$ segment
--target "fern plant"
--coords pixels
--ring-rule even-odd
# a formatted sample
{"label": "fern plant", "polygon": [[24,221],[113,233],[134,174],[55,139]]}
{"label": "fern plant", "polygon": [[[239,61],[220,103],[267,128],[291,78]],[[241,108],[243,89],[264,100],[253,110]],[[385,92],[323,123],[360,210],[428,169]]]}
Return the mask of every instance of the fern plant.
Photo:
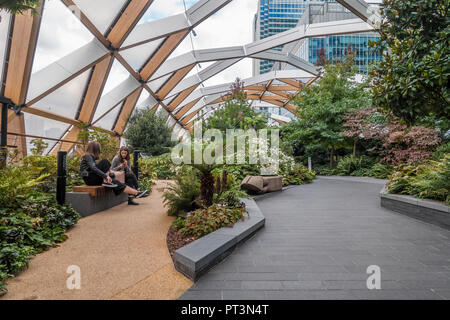
{"label": "fern plant", "polygon": [[175,181],[163,189],[164,204],[168,207],[168,216],[185,216],[189,212],[198,208],[197,200],[200,194],[200,184],[197,177],[191,168],[185,167],[174,179]]}

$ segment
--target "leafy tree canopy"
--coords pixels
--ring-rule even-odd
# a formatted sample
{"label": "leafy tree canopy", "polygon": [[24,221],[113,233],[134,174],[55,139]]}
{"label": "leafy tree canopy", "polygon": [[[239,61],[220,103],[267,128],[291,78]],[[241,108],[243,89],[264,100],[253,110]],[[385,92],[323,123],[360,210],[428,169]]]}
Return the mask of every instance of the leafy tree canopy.
{"label": "leafy tree canopy", "polygon": [[295,102],[298,107],[297,112],[299,117],[297,121],[292,121],[283,128],[282,133],[284,140],[293,146],[294,152],[303,152],[310,153],[319,148],[327,148],[331,149],[331,165],[333,165],[333,154],[336,147],[344,143],[346,139],[341,133],[343,130],[343,122],[342,117],[351,110],[370,105],[370,96],[366,89],[365,83],[359,84],[352,80],[356,74],[356,69],[353,62],[354,55],[350,55],[339,62],[325,66],[323,77],[312,86],[303,88],[297,97]]}
{"label": "leafy tree canopy", "polygon": [[129,121],[128,127],[124,135],[130,147],[134,150],[139,150],[144,153],[153,156],[161,155],[168,152],[169,148],[173,146],[173,142],[171,140],[171,134],[169,128],[166,126],[165,119],[158,114],[151,111],[149,107],[134,111],[134,112]]}
{"label": "leafy tree canopy", "polygon": [[224,132],[228,129],[253,129],[257,130],[265,128],[268,120],[266,116],[252,109],[252,104],[248,102],[246,95],[243,89],[243,84],[238,77],[231,87],[231,96],[221,105],[219,110],[215,111],[214,115],[210,116],[206,121],[204,128],[209,129],[213,128],[218,129]]}
{"label": "leafy tree canopy", "polygon": [[450,48],[449,37],[450,29],[449,0],[385,0],[382,11],[383,22],[380,29],[381,37],[376,46],[383,52],[383,60],[374,69],[371,73],[374,81],[374,101],[375,105],[390,111],[411,125],[423,117],[431,115],[435,117],[447,119],[450,115],[449,77],[450,73]]}

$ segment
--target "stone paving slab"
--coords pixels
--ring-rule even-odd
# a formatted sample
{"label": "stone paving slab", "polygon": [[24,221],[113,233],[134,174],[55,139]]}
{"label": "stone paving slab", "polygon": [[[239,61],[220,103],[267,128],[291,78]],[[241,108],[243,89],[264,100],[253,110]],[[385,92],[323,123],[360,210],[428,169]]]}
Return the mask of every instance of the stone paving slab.
{"label": "stone paving slab", "polygon": [[[384,180],[338,177],[321,178],[311,184],[289,188],[281,192],[260,198],[257,203],[266,218],[266,227],[249,240],[240,246],[225,260],[214,268],[179,299],[295,299],[315,300],[320,299],[450,299],[450,231],[380,207],[379,193],[384,184]],[[381,270],[381,290],[368,290],[366,284],[369,265],[378,265]]]}

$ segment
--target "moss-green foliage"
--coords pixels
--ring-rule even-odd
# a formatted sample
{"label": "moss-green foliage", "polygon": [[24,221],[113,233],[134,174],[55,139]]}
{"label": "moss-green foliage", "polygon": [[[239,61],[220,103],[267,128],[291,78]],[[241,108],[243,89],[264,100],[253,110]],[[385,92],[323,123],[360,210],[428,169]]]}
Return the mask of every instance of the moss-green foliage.
{"label": "moss-green foliage", "polygon": [[186,219],[180,218],[174,221],[174,226],[182,233],[187,236],[192,236],[199,238],[220,228],[226,226],[233,226],[238,221],[244,218],[246,211],[244,207],[230,207],[222,206],[218,204],[214,204],[208,208],[199,209],[193,212],[191,216],[187,217]]}
{"label": "moss-green foliage", "polygon": [[164,180],[173,178],[178,170],[178,166],[174,165],[171,158],[171,155],[168,153],[159,156],[144,158],[139,158],[139,166],[140,174],[146,177],[152,177],[156,179]]}
{"label": "moss-green foliage", "polygon": [[388,184],[388,192],[393,193],[411,195],[420,198],[435,199],[433,200],[443,201],[450,205],[450,154],[447,154],[438,160],[430,160],[424,163],[416,165],[406,165],[400,168],[397,172],[393,174]]}
{"label": "moss-green foliage", "polygon": [[[65,232],[78,221],[79,215],[69,206],[61,206],[56,204],[54,196],[47,193],[45,184],[50,176],[46,173],[41,174],[41,170],[31,166],[12,165],[0,171],[0,293],[6,293],[6,286],[4,281],[27,267],[29,259],[34,255],[65,240]],[[48,169],[49,165],[44,167]]]}

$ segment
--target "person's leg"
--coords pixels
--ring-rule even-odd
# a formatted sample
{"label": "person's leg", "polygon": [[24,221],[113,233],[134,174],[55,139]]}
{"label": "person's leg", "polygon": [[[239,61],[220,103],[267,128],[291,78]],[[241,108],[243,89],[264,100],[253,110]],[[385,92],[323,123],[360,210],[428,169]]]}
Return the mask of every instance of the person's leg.
{"label": "person's leg", "polygon": [[108,173],[111,167],[111,163],[108,160],[104,159],[100,161],[99,162],[97,165],[98,169],[105,173]]}
{"label": "person's leg", "polygon": [[102,185],[103,181],[102,177],[99,176],[95,174],[89,174],[89,176],[87,177],[83,177],[83,179],[86,185],[91,186],[98,186]]}
{"label": "person's leg", "polygon": [[125,176],[125,181],[128,186],[132,188],[137,190],[139,187],[137,179],[134,173],[126,173]]}

